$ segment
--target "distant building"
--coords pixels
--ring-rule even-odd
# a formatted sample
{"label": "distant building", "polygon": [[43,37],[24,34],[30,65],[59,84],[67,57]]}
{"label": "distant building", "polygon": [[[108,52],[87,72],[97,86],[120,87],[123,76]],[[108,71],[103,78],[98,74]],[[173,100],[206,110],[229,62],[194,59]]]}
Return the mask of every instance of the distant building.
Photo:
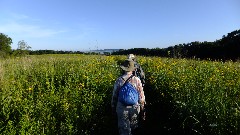
{"label": "distant building", "polygon": [[105,54],[113,54],[111,53],[121,50],[119,49],[103,49],[99,50],[91,50],[86,52],[91,53]]}

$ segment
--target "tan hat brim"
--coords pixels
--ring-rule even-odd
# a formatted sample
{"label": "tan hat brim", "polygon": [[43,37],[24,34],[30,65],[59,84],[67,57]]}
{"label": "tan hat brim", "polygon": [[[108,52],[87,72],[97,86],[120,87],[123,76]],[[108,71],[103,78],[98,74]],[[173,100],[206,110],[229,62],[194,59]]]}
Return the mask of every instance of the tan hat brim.
{"label": "tan hat brim", "polygon": [[128,68],[130,67],[119,66],[125,71],[133,71],[137,68],[133,67]]}

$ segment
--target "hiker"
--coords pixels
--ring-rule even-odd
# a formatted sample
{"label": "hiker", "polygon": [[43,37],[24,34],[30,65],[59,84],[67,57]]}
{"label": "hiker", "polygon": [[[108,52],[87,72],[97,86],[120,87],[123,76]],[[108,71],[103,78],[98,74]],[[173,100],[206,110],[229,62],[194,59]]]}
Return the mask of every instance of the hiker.
{"label": "hiker", "polygon": [[135,55],[134,54],[130,54],[126,57],[129,59],[132,59],[134,62],[134,64],[136,68],[135,72],[134,70],[133,73],[134,75],[140,78],[141,81],[144,88],[145,82],[145,74],[142,68],[139,63],[138,63]]}
{"label": "hiker", "polygon": [[[137,61],[136,55],[132,54],[129,54],[127,57],[127,58],[132,60],[134,61],[134,65],[136,69],[132,72],[134,76],[135,75],[136,76],[141,80],[142,86],[143,88],[145,85],[145,74],[142,68],[138,62]],[[140,112],[140,114],[141,120],[145,120],[146,118],[146,111],[145,106],[146,108],[146,101],[144,107]]]}
{"label": "hiker", "polygon": [[[117,113],[118,126],[119,134],[122,135],[131,135],[138,126],[140,110],[144,109],[145,97],[141,81],[138,77],[132,75],[132,71],[134,71],[135,70],[134,61],[130,59],[128,59],[124,61],[123,65],[119,66],[126,72],[124,74],[117,78],[116,83],[115,81],[113,92],[111,104],[113,113]],[[127,105],[121,100],[123,96],[122,97],[121,91],[122,93],[121,89],[125,82],[129,82],[136,90],[137,94],[138,92],[137,98],[137,102],[132,105]]]}

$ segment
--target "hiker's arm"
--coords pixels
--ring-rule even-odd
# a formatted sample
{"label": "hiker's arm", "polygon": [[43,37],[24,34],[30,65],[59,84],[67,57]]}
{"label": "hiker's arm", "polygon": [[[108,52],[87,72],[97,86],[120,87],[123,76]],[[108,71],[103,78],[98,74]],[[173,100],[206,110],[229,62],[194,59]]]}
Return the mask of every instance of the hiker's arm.
{"label": "hiker's arm", "polygon": [[139,94],[141,98],[139,99],[141,99],[140,102],[140,118],[143,120],[147,119],[146,118],[145,104],[146,104],[144,91],[143,90],[142,84],[140,82],[140,90],[141,88],[140,94]]}
{"label": "hiker's arm", "polygon": [[144,110],[145,106],[145,98],[144,91],[142,91],[140,96],[142,97],[141,101],[140,102],[141,110]]}
{"label": "hiker's arm", "polygon": [[[142,79],[146,80],[145,79],[145,74],[141,66],[139,66],[141,78]],[[144,81],[144,83],[145,83],[145,82]]]}
{"label": "hiker's arm", "polygon": [[141,107],[141,110],[144,109],[145,101],[145,96],[142,85],[141,81],[138,77],[137,79],[137,88],[139,92],[139,103]]}
{"label": "hiker's arm", "polygon": [[141,66],[139,66],[141,65],[137,63],[136,65],[138,69],[140,79],[141,79],[143,87],[145,84],[145,74]]}

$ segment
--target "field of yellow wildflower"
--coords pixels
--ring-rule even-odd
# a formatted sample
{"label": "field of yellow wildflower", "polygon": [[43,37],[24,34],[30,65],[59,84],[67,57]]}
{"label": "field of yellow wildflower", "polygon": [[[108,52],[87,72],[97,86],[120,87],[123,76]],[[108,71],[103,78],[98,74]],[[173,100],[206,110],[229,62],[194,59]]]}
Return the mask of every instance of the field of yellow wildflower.
{"label": "field of yellow wildflower", "polygon": [[[127,56],[78,55],[68,54],[66,55],[45,55],[31,56],[4,60],[0,60],[0,134],[111,134],[115,133],[116,127],[113,123],[110,104],[112,91],[115,80],[121,73],[119,65]],[[153,57],[145,57],[139,56],[138,60],[145,72],[146,76],[146,82],[145,91],[147,103],[147,109],[146,132],[156,131],[161,130],[166,133],[175,133],[181,130],[181,133],[192,134],[240,134],[240,116],[240,63],[204,61],[181,59],[176,59]],[[173,125],[178,122],[178,125]]]}

